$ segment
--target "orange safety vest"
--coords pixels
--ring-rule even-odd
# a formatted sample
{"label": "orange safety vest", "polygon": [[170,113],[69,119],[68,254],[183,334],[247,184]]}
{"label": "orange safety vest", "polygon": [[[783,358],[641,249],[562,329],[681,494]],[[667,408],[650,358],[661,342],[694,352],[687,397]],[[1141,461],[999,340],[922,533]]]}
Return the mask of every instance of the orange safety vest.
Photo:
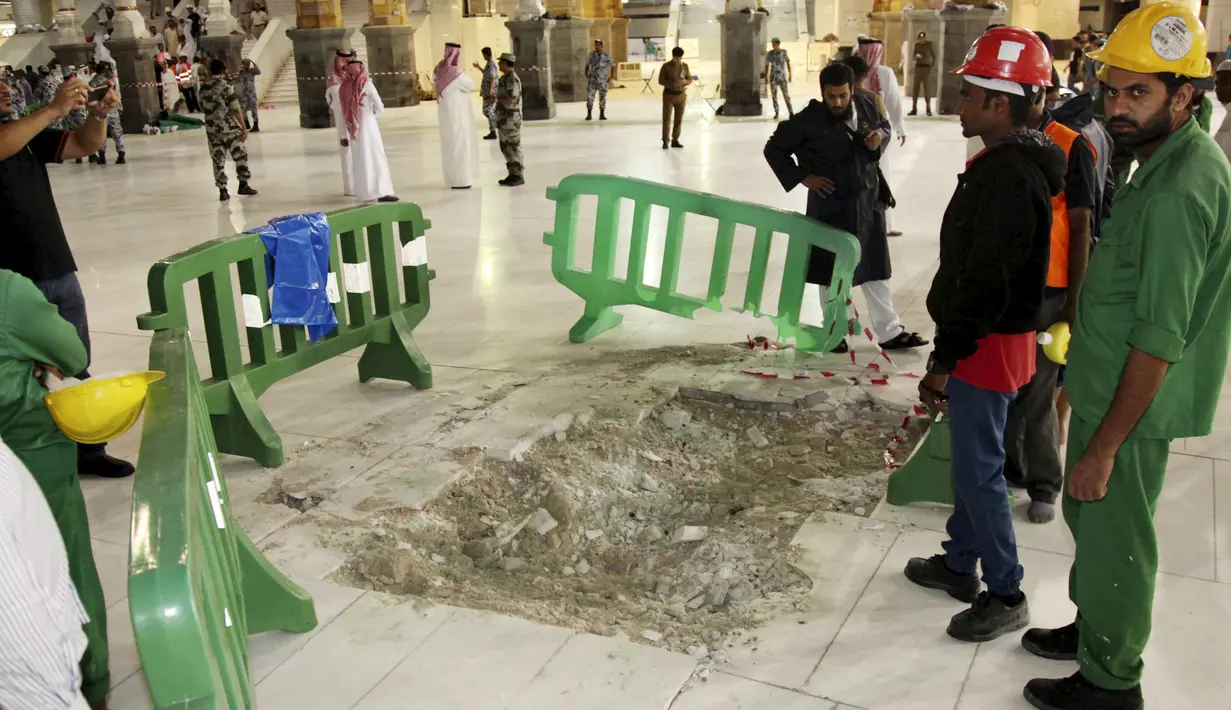
{"label": "orange safety vest", "polygon": [[[1058,195],[1052,197],[1052,223],[1050,237],[1050,257],[1046,286],[1056,288],[1067,288],[1069,280],[1069,255],[1070,231],[1066,194],[1063,189]],[[1079,133],[1053,120],[1046,125],[1043,130],[1064,153],[1066,158],[1066,166],[1074,142],[1080,137]]]}

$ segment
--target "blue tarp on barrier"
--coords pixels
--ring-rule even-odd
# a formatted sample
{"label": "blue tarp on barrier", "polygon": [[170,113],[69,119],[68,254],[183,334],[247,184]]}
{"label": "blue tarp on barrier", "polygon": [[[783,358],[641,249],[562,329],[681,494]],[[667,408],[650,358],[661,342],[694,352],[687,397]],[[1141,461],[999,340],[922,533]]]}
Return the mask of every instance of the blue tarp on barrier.
{"label": "blue tarp on barrier", "polygon": [[327,293],[331,231],[324,213],[311,213],[281,217],[254,231],[262,240],[270,257],[266,262],[268,282],[271,286],[271,322],[279,325],[306,326],[309,339],[315,341],[337,328],[337,319]]}

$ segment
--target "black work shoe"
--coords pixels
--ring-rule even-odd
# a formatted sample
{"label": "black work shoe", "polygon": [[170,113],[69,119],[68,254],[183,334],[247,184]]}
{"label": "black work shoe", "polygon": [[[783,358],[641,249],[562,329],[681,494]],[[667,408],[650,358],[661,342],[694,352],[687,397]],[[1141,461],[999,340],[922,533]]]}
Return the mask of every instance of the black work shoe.
{"label": "black work shoe", "polygon": [[663,150],[668,150],[670,146],[669,142],[665,140],[662,142],[662,146]]}
{"label": "black work shoe", "polygon": [[585,119],[587,121],[591,121],[593,120],[592,113],[587,113],[587,115]]}
{"label": "black work shoe", "polygon": [[83,163],[83,161],[81,158],[77,158],[74,163],[79,165]]}
{"label": "black work shoe", "polygon": [[1073,623],[1063,627],[1052,629],[1034,628],[1027,631],[1022,638],[1022,645],[1026,650],[1035,655],[1047,659],[1061,661],[1077,661],[1079,646],[1079,634],[1077,626]]}
{"label": "black work shoe", "polygon": [[383,203],[390,203],[397,202],[401,199],[396,196],[390,195],[379,197],[377,201]]}
{"label": "black work shoe", "polygon": [[849,344],[844,340],[839,342],[839,344],[829,351],[832,353],[837,354],[845,354],[849,352]]}
{"label": "black work shoe", "polygon": [[96,164],[98,161],[98,153],[88,155],[88,162],[91,164]]}
{"label": "black work shoe", "polygon": [[254,133],[256,132],[260,132],[259,123],[254,123],[250,131],[250,132]]}
{"label": "black work shoe", "polygon": [[132,475],[135,469],[132,463],[104,454],[78,462],[79,475],[89,475],[107,478],[122,478]]}
{"label": "black work shoe", "polygon": [[484,140],[496,140],[497,138],[497,134],[493,131],[483,137]]}
{"label": "black work shoe", "polygon": [[1041,710],[1144,710],[1144,701],[1140,685],[1128,690],[1118,691],[1104,689],[1094,685],[1078,673],[1063,679],[1035,679],[1028,682],[1024,688],[1023,695],[1032,706]]}
{"label": "black work shoe", "polygon": [[502,185],[508,187],[514,187],[524,185],[524,180],[522,176],[510,176],[499,183]]}
{"label": "black work shoe", "polygon": [[254,189],[245,181],[240,183],[238,190],[239,195],[251,196],[255,196],[259,193]]}
{"label": "black work shoe", "polygon": [[1019,593],[1020,597],[1016,604],[1010,605],[1003,599],[985,591],[980,593],[971,608],[959,613],[952,618],[947,630],[948,635],[957,640],[977,643],[991,641],[1005,634],[1025,628],[1029,623],[1029,606],[1024,594]]}
{"label": "black work shoe", "polygon": [[126,164],[126,155],[124,152],[120,152],[117,156],[115,163],[116,165]]}
{"label": "black work shoe", "polygon": [[604,121],[608,120],[608,119],[605,114],[606,113],[601,112],[600,115],[600,120]]}
{"label": "black work shoe", "polygon": [[219,189],[219,201],[229,201],[230,197],[229,191],[225,187]]}
{"label": "black work shoe", "polygon": [[918,115],[917,110],[912,109],[908,114],[908,116],[916,116]]}
{"label": "black work shoe", "polygon": [[775,113],[774,116],[774,120],[777,121],[780,119],[779,113]]}
{"label": "black work shoe", "polygon": [[671,147],[674,148],[683,148],[684,146],[677,140],[673,140],[671,143]]}
{"label": "black work shoe", "polygon": [[974,603],[980,592],[981,584],[976,574],[964,575],[951,571],[945,563],[944,555],[939,554],[928,558],[913,558],[908,561],[904,571],[906,577],[914,583],[925,588],[942,590],[954,598],[965,603]]}
{"label": "black work shoe", "polygon": [[929,117],[932,117],[933,115],[932,111],[930,110],[928,110],[926,115]]}
{"label": "black work shoe", "polygon": [[107,161],[106,154],[101,152],[98,155],[97,164],[102,165],[106,165]]}

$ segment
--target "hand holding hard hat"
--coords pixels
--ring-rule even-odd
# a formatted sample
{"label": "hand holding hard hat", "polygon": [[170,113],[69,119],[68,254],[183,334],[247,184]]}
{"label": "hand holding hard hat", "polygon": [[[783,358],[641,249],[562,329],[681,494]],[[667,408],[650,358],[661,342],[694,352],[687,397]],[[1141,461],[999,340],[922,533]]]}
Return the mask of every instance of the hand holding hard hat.
{"label": "hand holding hard hat", "polygon": [[54,421],[64,434],[74,441],[86,444],[102,444],[113,440],[124,434],[135,424],[143,409],[149,385],[165,377],[165,373],[158,371],[148,371],[104,379],[92,379],[46,394],[44,400]]}

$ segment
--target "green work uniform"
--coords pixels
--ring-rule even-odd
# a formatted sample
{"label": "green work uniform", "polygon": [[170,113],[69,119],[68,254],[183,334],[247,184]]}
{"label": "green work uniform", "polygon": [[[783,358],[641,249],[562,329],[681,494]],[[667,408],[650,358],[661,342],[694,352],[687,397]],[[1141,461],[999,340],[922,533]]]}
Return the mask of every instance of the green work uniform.
{"label": "green work uniform", "polygon": [[106,699],[110,684],[106,624],[106,605],[92,552],[86,507],[78,476],[76,444],[67,438],[53,421],[43,399],[46,391],[33,374],[37,363],[47,364],[65,373],[81,372],[87,367],[87,353],[73,325],[64,320],[30,280],[11,271],[0,269],[0,437],[26,465],[45,495],[66,546],[71,577],[90,620],[85,629],[89,643],[81,662],[83,695],[89,703]]}
{"label": "green work uniform", "polygon": [[1070,579],[1070,595],[1079,610],[1080,664],[1084,678],[1106,689],[1123,690],[1139,685],[1143,670],[1141,655],[1149,637],[1158,554],[1153,516],[1163,485],[1171,440],[1210,434],[1231,344],[1231,168],[1221,150],[1193,119],[1164,141],[1117,195],[1080,291],[1076,324],[1068,356],[1067,385],[1073,416],[1069,438],[1068,470],[1072,470],[1111,406],[1129,353],[1134,349],[1170,363],[1161,388],[1116,457],[1104,499],[1082,503],[1066,494],[1062,508],[1078,548]]}

